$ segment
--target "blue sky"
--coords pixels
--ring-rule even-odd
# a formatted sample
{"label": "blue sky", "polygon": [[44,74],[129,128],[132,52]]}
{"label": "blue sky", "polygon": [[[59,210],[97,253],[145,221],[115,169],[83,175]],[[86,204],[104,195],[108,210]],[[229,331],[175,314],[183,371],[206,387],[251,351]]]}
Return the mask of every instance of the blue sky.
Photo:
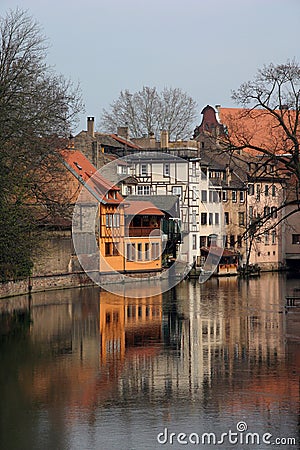
{"label": "blue sky", "polygon": [[80,82],[86,109],[81,115],[78,130],[86,128],[86,116],[94,115],[97,123],[104,108],[108,108],[110,103],[117,98],[121,90],[128,89],[133,92],[145,86],[156,86],[159,90],[165,87],[181,88],[195,99],[199,106],[199,123],[201,119],[200,113],[205,104],[228,106],[234,106],[231,99],[231,90],[239,87],[242,82],[252,79],[258,68],[271,62],[281,63],[294,58],[300,63],[299,31],[300,27],[300,0],[83,0],[0,0],[0,16],[4,15],[8,9],[13,9],[17,6],[25,10],[38,21],[49,40],[48,62],[55,70],[76,82]]}

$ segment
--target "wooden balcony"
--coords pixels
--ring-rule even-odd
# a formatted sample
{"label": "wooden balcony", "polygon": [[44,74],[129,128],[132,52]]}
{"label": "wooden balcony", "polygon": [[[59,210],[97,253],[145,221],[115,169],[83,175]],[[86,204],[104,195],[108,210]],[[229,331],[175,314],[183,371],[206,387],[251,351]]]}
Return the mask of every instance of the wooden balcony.
{"label": "wooden balcony", "polygon": [[161,233],[160,228],[148,227],[129,227],[125,232],[127,236],[132,237],[159,237]]}

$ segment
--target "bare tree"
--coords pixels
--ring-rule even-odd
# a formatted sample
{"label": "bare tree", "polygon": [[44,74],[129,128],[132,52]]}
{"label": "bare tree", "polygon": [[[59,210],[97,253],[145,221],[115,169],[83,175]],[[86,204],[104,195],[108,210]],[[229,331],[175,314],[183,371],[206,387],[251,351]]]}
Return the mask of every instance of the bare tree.
{"label": "bare tree", "polygon": [[275,234],[284,223],[286,230],[293,216],[300,211],[300,200],[299,196],[300,176],[299,146],[300,140],[299,116],[300,112],[300,65],[294,60],[278,65],[270,64],[265,66],[259,71],[253,80],[242,84],[239,89],[232,92],[232,97],[242,108],[238,110],[227,111],[222,117],[222,122],[226,127],[226,133],[222,135],[220,148],[224,148],[233,166],[238,167],[244,171],[245,182],[259,187],[258,183],[269,186],[277,190],[277,203],[270,204],[266,203],[266,197],[254,192],[258,200],[251,205],[256,214],[248,219],[248,224],[245,234],[249,241],[249,251],[254,240],[260,240],[264,235],[268,236],[269,231]]}
{"label": "bare tree", "polygon": [[222,122],[226,127],[226,132],[219,140],[222,149],[229,155],[236,165],[241,167],[252,181],[267,176],[279,183],[280,179],[285,187],[288,182],[289,188],[280,209],[293,205],[296,213],[299,209],[299,200],[300,166],[299,155],[300,133],[299,121],[300,115],[300,65],[294,61],[288,61],[287,63],[278,65],[271,64],[258,71],[254,80],[242,84],[240,88],[232,93],[232,98],[244,108],[236,110],[230,110],[222,115]]}
{"label": "bare tree", "polygon": [[[255,155],[263,157],[263,163],[276,161],[281,170],[285,168],[289,174],[293,174],[299,183],[300,177],[299,150],[299,141],[300,135],[299,122],[300,106],[299,102],[300,92],[300,65],[294,61],[288,61],[287,63],[278,65],[271,64],[258,71],[256,78],[252,81],[244,83],[237,91],[233,91],[232,98],[246,109],[240,115],[241,120],[233,125],[232,121],[228,124],[231,129],[230,139],[235,151],[244,149],[252,150]],[[247,123],[255,122],[255,127],[247,128]]]}
{"label": "bare tree", "polygon": [[[34,231],[37,217],[28,212],[32,205],[39,205],[45,211],[52,208],[57,200],[53,190],[42,188],[49,185],[49,180],[61,179],[63,175],[58,161],[55,157],[55,152],[62,144],[62,139],[67,138],[76,122],[77,115],[83,106],[79,88],[60,75],[56,75],[45,62],[47,43],[39,25],[24,11],[17,9],[8,12],[4,17],[0,17],[0,175],[0,215],[5,219],[0,221],[0,275],[2,279],[24,275],[30,271],[32,250],[35,244]],[[15,253],[14,246],[16,242],[18,246],[19,258],[11,259],[10,255]]]}
{"label": "bare tree", "polygon": [[189,138],[192,133],[192,128],[196,115],[196,103],[188,94],[177,88],[164,88],[161,93],[154,87],[149,87],[145,86],[139,91],[131,94],[129,90],[121,91],[119,96],[110,106],[110,110],[104,110],[101,119],[100,124],[103,129],[108,132],[115,132],[118,126],[128,125],[132,136],[136,138],[144,135],[153,133],[158,137],[161,130],[167,130],[171,139],[175,140]]}

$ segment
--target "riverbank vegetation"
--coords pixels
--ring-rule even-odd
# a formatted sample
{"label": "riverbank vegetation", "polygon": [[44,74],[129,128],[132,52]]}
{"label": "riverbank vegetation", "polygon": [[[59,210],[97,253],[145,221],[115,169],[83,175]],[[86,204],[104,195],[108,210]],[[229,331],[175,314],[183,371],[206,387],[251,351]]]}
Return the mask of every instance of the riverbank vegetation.
{"label": "riverbank vegetation", "polygon": [[0,280],[16,279],[30,275],[33,264],[33,256],[37,247],[40,226],[62,209],[53,188],[56,180],[61,180],[63,176],[59,161],[53,156],[55,151],[61,144],[62,140],[67,138],[76,122],[78,112],[83,109],[80,88],[62,76],[55,74],[46,62],[47,54],[47,41],[39,25],[24,11],[18,9],[7,12],[6,16],[0,18],[0,175]]}

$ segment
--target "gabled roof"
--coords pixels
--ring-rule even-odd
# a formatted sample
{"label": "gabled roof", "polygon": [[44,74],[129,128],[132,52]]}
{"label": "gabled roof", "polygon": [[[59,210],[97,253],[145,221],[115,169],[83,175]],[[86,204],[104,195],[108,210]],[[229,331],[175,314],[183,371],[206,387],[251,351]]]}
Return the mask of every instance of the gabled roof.
{"label": "gabled roof", "polygon": [[115,148],[129,148],[138,150],[142,149],[138,145],[115,134],[111,134],[105,133],[95,132],[93,137],[87,131],[83,130],[75,136],[75,139],[82,139],[91,144],[93,141],[97,141],[101,146]]}
{"label": "gabled roof", "polygon": [[[61,150],[59,153],[65,166],[72,174],[99,202],[104,203],[119,204],[123,199],[119,192],[120,189],[98,173],[95,167],[80,151],[68,149],[66,150]],[[115,198],[109,197],[109,192],[115,192]]]}
{"label": "gabled roof", "polygon": [[111,134],[110,136],[116,141],[122,144],[127,147],[134,149],[140,150],[141,148],[141,147],[128,140],[125,139],[115,134]]}

